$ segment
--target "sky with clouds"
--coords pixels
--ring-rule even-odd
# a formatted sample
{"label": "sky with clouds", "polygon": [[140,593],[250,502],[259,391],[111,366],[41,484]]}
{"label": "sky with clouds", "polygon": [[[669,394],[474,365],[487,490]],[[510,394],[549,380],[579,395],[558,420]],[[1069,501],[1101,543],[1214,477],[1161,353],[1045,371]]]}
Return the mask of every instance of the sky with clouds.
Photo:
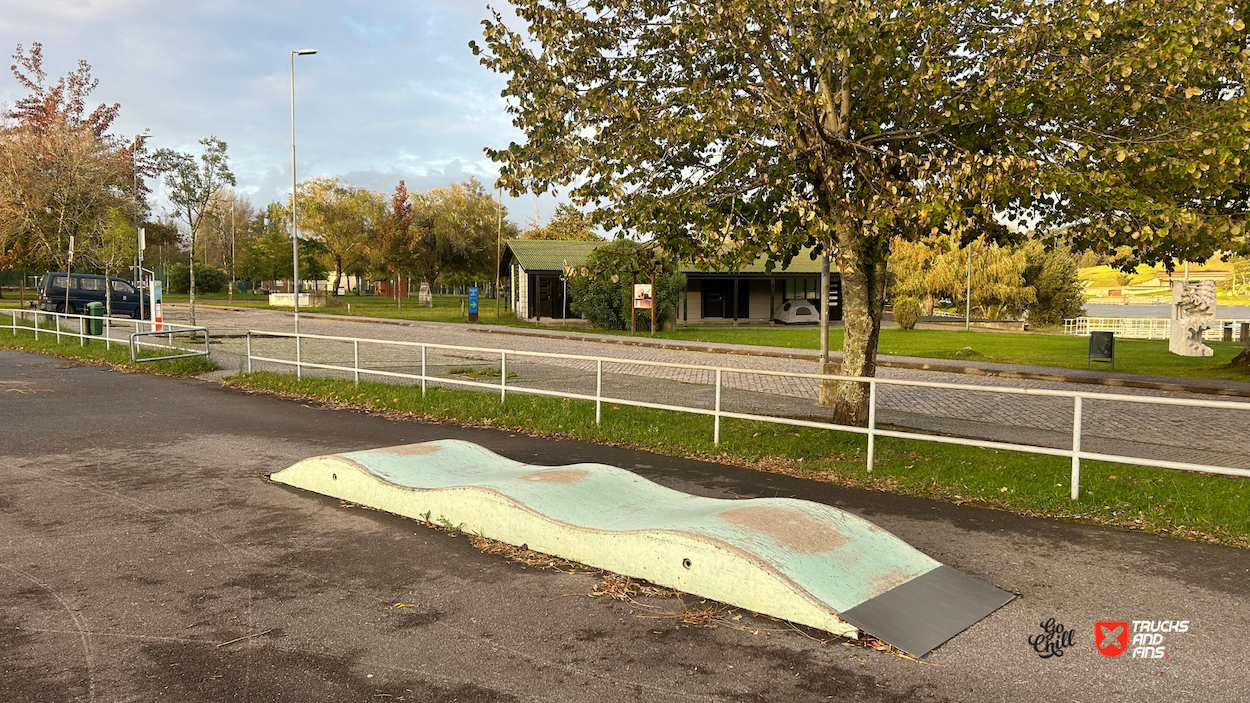
{"label": "sky with clouds", "polygon": [[[100,83],[92,101],[122,104],[115,132],[129,137],[150,127],[154,137],[149,146],[195,151],[198,139],[213,134],[226,141],[239,186],[257,205],[290,196],[290,49],[316,48],[319,54],[295,58],[298,177],[339,176],[352,183],[388,193],[402,178],[413,191],[476,177],[491,188],[498,170],[482,151],[484,147],[503,147],[523,137],[511,124],[500,94],[506,79],[479,65],[467,42],[481,38],[481,21],[490,16],[486,0],[250,0],[4,0],[0,18],[0,46],[8,56],[18,46],[41,41],[50,81],[72,70],[78,59],[86,59]],[[511,220],[525,226],[538,211],[546,221],[558,200],[547,194],[537,201],[532,195],[505,200]],[[11,104],[22,93],[8,72],[0,75],[0,103]],[[492,3],[507,12],[506,0]]]}

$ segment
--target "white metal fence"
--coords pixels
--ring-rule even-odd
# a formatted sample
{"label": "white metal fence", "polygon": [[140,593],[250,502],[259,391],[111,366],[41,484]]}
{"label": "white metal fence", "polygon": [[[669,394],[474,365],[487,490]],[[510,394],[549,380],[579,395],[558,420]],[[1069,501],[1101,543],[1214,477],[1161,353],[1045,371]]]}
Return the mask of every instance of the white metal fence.
{"label": "white metal fence", "polygon": [[[8,326],[14,336],[20,331],[33,333],[36,340],[42,335],[55,337],[60,344],[63,337],[80,339],[80,347],[85,347],[90,340],[103,341],[107,350],[116,344],[131,348],[142,347],[157,349],[186,349],[178,344],[177,333],[205,333],[205,328],[166,322],[157,323],[127,318],[95,317],[85,315],[49,312],[34,309],[4,311],[10,318]],[[102,332],[99,336],[91,334],[88,328],[93,319],[101,322]],[[130,338],[134,333],[146,337],[155,333],[158,337],[157,341],[142,341]],[[128,336],[120,339],[113,336],[116,331]],[[137,358],[139,362],[152,359]],[[207,350],[207,333],[204,344]]]}
{"label": "white metal fence", "polygon": [[[1076,336],[1087,336],[1094,331],[1102,331],[1113,332],[1117,338],[1140,339],[1168,339],[1170,335],[1170,319],[1149,317],[1080,317],[1064,320],[1064,334]],[[1232,338],[1237,341],[1247,341],[1240,338],[1240,324],[1250,323],[1250,319],[1217,318],[1212,327],[1204,332],[1203,340],[1220,341],[1223,337],[1225,328],[1232,328]]]}
{"label": "white metal fence", "polygon": [[[866,378],[556,353],[512,350],[393,340],[257,331],[246,331],[242,370],[252,372],[256,362],[295,367],[296,377],[302,377],[306,369],[349,374],[357,384],[364,377],[418,381],[424,396],[430,383],[466,387],[499,393],[500,403],[506,403],[509,392],[594,402],[596,425],[602,422],[604,403],[710,416],[713,420],[713,443],[720,444],[722,418],[727,418],[853,433],[867,436],[867,470],[872,472],[878,436],[1065,457],[1071,459],[1071,498],[1078,498],[1081,460],[1090,460],[1250,478],[1250,469],[1088,451],[1082,448],[1084,433],[1082,414],[1085,401],[1212,409],[1245,412],[1250,421],[1250,402],[1239,402],[946,383],[882,378]],[[957,391],[1070,399],[1072,403],[1072,429],[1070,449],[878,428],[878,389],[883,386],[903,386]],[[783,416],[725,410],[721,399],[725,376],[732,374],[804,379],[819,383],[852,382],[868,385],[869,409],[866,428]],[[604,368],[613,365],[654,367],[701,372],[714,380],[714,400],[711,408],[616,397],[604,393]],[[147,333],[154,325],[149,322],[103,318],[106,334],[99,337],[87,333],[87,316],[27,310],[9,311],[12,334],[22,332],[80,339],[82,346],[90,339],[103,340],[106,345],[129,342],[109,338],[108,330],[120,328]],[[561,360],[592,365],[595,370],[595,394],[509,385],[509,362],[523,359]],[[426,362],[431,351],[464,353],[498,359],[498,383],[431,374]],[[420,350],[419,373],[373,368],[361,364],[361,346]],[[319,341],[351,345],[353,365],[314,362],[304,359],[304,344]],[[288,339],[294,342],[293,359],[255,353],[253,342],[260,339]],[[137,342],[143,346],[169,349],[173,342]],[[162,322],[164,328],[190,331],[198,328]],[[53,328],[39,327],[38,320],[55,322]],[[63,329],[63,324],[77,325],[78,330]]]}
{"label": "white metal fence", "polygon": [[[406,341],[270,332],[247,331],[246,370],[251,373],[255,361],[294,367],[298,378],[307,368],[349,374],[358,384],[362,377],[401,378],[419,382],[424,395],[430,382],[499,392],[501,405],[510,392],[590,401],[594,403],[596,424],[601,424],[603,403],[713,416],[713,442],[720,444],[722,418],[727,418],[857,433],[867,437],[867,469],[872,472],[877,437],[888,437],[1066,457],[1071,459],[1071,498],[1078,498],[1081,460],[1091,460],[1250,478],[1250,469],[1084,451],[1082,413],[1085,400],[1245,411],[1250,422],[1250,403],[959,384],[879,378],[869,378],[686,364],[680,363],[450,345]],[[884,385],[1071,399],[1072,403],[1072,436],[1070,449],[884,429],[877,426],[878,388]],[[758,375],[829,382],[854,382],[868,385],[869,411],[866,428],[780,416],[728,411],[722,408],[723,377],[728,374]],[[603,392],[604,365],[665,367],[706,372],[715,378],[714,404],[712,409],[607,396]],[[554,359],[594,363],[595,370],[595,394],[508,385],[509,362],[527,358]],[[497,383],[430,375],[426,361],[430,350],[464,352],[498,359],[499,379]],[[362,344],[420,350],[420,373],[367,368],[360,363]],[[337,342],[352,345],[352,366],[304,361],[303,343],[313,341]],[[253,340],[261,337],[293,339],[296,358],[280,358],[253,353]]]}

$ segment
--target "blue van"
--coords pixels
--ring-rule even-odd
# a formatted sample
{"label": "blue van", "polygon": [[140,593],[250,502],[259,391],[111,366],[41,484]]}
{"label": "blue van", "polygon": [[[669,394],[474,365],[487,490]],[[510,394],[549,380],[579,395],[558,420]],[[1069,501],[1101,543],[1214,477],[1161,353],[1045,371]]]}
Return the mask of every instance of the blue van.
{"label": "blue van", "polygon": [[[107,304],[105,299],[106,291],[112,294],[112,311],[114,315],[129,316],[138,320],[140,313],[140,292],[132,284],[117,277],[106,278],[102,275],[70,273],[68,281],[68,308],[67,304],[66,274],[46,272],[41,282],[38,309],[46,311],[73,314],[85,314],[87,303],[96,302]],[[150,319],[150,311],[144,305],[143,316]]]}

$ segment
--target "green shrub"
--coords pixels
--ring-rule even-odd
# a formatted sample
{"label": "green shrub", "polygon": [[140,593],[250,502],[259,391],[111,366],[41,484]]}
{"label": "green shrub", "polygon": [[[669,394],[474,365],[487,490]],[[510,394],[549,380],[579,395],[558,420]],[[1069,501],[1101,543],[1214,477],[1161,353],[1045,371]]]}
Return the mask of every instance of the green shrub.
{"label": "green shrub", "polygon": [[[197,294],[223,292],[228,282],[226,274],[218,269],[204,264],[197,263],[195,269]],[[188,294],[190,287],[190,267],[184,264],[176,263],[169,267],[167,284],[168,292],[176,294]]]}
{"label": "green shrub", "polygon": [[[629,328],[632,300],[631,275],[627,267],[646,261],[650,254],[640,243],[628,240],[619,240],[595,250],[588,258],[586,266],[569,280],[570,309],[598,328],[622,330]],[[684,274],[670,271],[656,276],[655,304],[663,319],[664,310],[674,315],[680,304],[687,283]],[[639,309],[636,315],[637,330],[650,330],[651,310]],[[638,283],[650,283],[650,274],[638,275]]]}
{"label": "green shrub", "polygon": [[922,314],[922,308],[920,302],[914,298],[910,297],[900,297],[894,302],[893,311],[893,316],[895,321],[902,330],[909,330],[913,329],[920,319]]}

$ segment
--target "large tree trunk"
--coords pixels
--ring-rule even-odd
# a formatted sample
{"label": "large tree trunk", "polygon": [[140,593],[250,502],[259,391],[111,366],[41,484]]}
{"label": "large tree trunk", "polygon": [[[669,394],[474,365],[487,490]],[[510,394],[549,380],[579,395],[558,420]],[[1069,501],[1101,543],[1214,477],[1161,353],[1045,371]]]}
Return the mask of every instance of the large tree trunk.
{"label": "large tree trunk", "polygon": [[335,256],[336,266],[336,273],[332,295],[337,297],[343,274],[342,271],[343,268],[341,256]]}
{"label": "large tree trunk", "polygon": [[[884,309],[886,282],[886,244],[883,238],[864,239],[856,232],[844,230],[839,236],[838,248],[841,273],[845,333],[841,361],[837,371],[840,375],[868,377],[875,376],[879,335]],[[866,427],[869,413],[869,383],[839,382],[821,394],[821,403],[834,405],[834,423]]]}

